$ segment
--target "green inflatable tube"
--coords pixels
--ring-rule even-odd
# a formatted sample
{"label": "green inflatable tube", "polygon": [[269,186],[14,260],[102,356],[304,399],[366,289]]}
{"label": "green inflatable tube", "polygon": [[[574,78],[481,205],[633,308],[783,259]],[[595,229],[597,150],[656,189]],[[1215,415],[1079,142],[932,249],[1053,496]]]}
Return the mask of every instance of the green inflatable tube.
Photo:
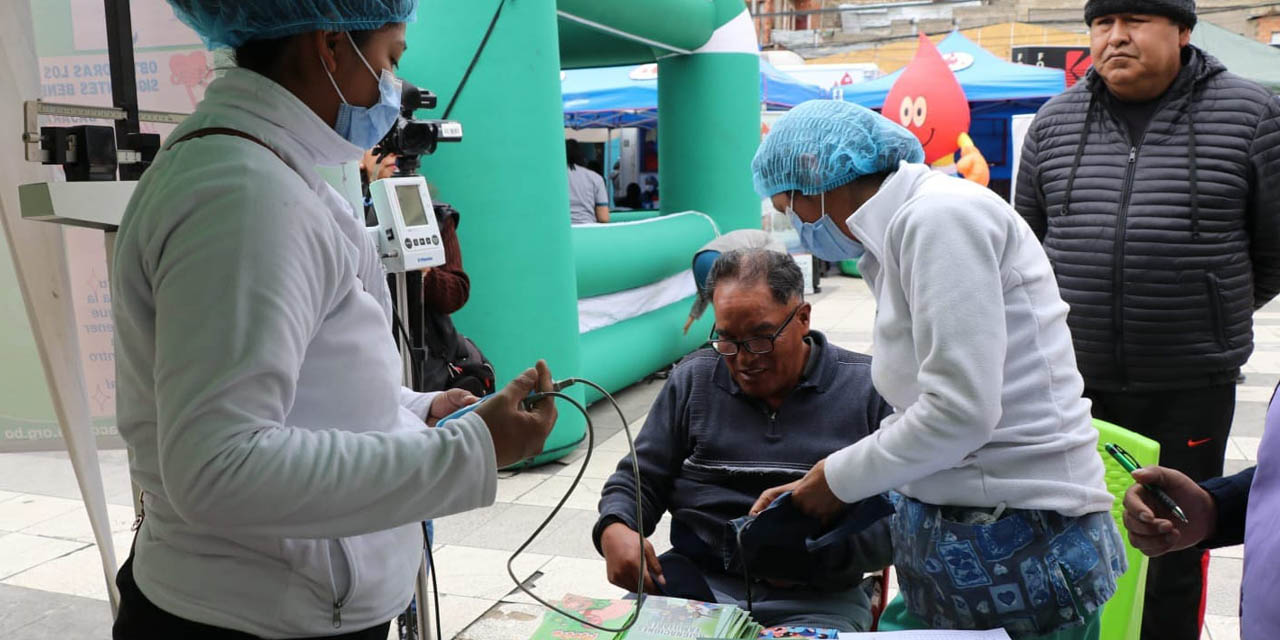
{"label": "green inflatable tube", "polygon": [[[691,327],[687,335],[682,333],[682,328],[693,302],[693,296],[684,300],[613,325],[582,334],[582,374],[613,393],[674,362],[700,347],[706,340],[715,322],[711,308]],[[594,402],[602,397],[591,388],[587,393],[587,402]],[[630,421],[639,416],[627,416]]]}
{"label": "green inflatable tube", "polygon": [[852,260],[843,260],[839,262],[839,267],[842,273],[846,275],[858,278],[862,278],[857,265],[857,259]]}
{"label": "green inflatable tube", "polygon": [[623,291],[652,284],[690,268],[692,257],[699,248],[717,236],[716,227],[710,218],[700,213],[687,212],[631,223],[574,226],[571,230],[579,299]]}
{"label": "green inflatable tube", "polygon": [[[462,143],[440,145],[435,154],[422,158],[422,173],[434,187],[434,196],[457,207],[464,219],[458,235],[471,285],[469,302],[453,317],[459,331],[475,341],[494,365],[501,385],[544,357],[556,379],[578,375],[580,363],[574,265],[568,217],[568,188],[563,160],[564,151],[563,106],[560,90],[557,22],[555,0],[522,0],[507,3],[449,118],[460,121],[466,129]],[[418,117],[439,118],[453,97],[489,24],[494,3],[460,9],[456,3],[443,0],[421,0],[418,20],[407,26],[408,49],[400,62],[400,76],[438,95],[440,109],[420,112]],[[536,463],[553,458],[582,440],[586,421],[568,403],[560,403],[559,419]],[[566,392],[580,399],[582,391],[574,386]]]}
{"label": "green inflatable tube", "polygon": [[651,210],[639,209],[637,210],[624,210],[612,211],[610,215],[610,224],[632,222],[651,219],[659,217],[662,214],[657,210]]}

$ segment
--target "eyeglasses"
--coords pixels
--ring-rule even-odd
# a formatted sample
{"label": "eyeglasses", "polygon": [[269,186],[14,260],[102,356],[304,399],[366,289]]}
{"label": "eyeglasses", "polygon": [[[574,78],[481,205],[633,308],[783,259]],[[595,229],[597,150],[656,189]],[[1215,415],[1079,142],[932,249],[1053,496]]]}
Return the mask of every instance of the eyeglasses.
{"label": "eyeglasses", "polygon": [[709,337],[713,349],[722,356],[735,356],[743,349],[750,353],[760,355],[771,353],[774,349],[776,340],[786,328],[795,316],[798,310],[804,304],[802,303],[794,308],[780,327],[776,330],[772,336],[751,338],[744,340],[732,340],[716,338],[714,327]]}

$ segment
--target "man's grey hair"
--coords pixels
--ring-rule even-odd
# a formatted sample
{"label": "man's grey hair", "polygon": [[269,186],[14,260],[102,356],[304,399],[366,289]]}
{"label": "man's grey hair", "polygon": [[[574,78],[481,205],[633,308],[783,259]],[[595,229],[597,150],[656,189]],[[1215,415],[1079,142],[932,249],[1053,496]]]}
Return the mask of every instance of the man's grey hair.
{"label": "man's grey hair", "polygon": [[717,285],[727,282],[766,284],[774,300],[780,304],[787,304],[798,298],[803,301],[804,280],[802,271],[789,254],[766,249],[741,249],[722,254],[714,263],[706,281],[705,294],[708,300],[713,299]]}

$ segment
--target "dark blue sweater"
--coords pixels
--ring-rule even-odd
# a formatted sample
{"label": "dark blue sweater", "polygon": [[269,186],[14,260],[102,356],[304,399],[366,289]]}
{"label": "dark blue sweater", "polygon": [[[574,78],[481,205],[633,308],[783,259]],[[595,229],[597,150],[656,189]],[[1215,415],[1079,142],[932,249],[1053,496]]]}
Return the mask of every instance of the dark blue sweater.
{"label": "dark blue sweater", "polygon": [[[601,533],[606,525],[618,520],[649,537],[665,511],[672,513],[671,543],[676,551],[711,568],[724,557],[723,529],[728,521],[746,514],[763,490],[798,479],[819,460],[871,433],[892,410],[871,385],[870,357],[832,346],[820,332],[810,332],[811,351],[803,379],[777,410],[741,391],[718,354],[708,348],[690,355],[675,367],[635,441],[642,481],[644,523],[635,523],[634,478],[629,455],[623,458],[603,489],[593,539],[599,550]],[[867,572],[885,567],[893,560],[885,521],[848,540],[846,567],[832,568],[838,583],[850,584]]]}

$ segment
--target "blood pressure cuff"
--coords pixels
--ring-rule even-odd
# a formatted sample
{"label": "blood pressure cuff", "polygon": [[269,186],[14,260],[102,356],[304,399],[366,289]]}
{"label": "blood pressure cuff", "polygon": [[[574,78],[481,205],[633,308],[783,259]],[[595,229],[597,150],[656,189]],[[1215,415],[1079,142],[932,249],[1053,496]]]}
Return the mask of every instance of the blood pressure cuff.
{"label": "blood pressure cuff", "polygon": [[858,583],[864,572],[881,569],[892,562],[892,548],[888,532],[887,517],[894,513],[893,505],[885,495],[879,495],[848,505],[828,525],[803,513],[792,503],[792,494],[788,492],[779,497],[767,508],[755,516],[745,516],[727,522],[723,533],[724,567],[727,572],[742,573],[744,562],[750,579],[766,579],[816,587],[843,588]]}

